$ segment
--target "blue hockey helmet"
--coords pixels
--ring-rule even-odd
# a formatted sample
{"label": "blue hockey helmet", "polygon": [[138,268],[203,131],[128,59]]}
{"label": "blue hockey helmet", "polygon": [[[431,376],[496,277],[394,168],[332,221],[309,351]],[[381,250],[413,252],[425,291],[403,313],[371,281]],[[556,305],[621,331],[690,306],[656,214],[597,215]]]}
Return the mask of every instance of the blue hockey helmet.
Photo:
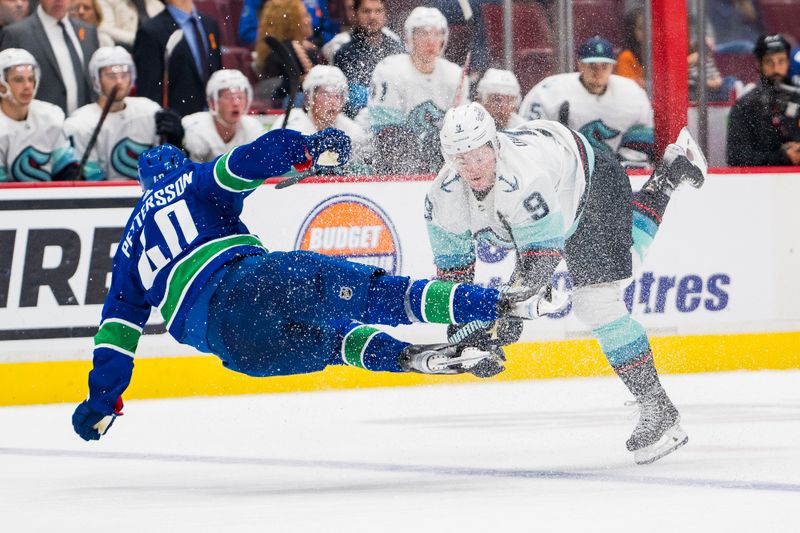
{"label": "blue hockey helmet", "polygon": [[172,144],[163,144],[146,150],[142,152],[138,159],[138,179],[143,190],[150,190],[156,182],[167,174],[183,166],[187,161],[187,159],[182,151]]}

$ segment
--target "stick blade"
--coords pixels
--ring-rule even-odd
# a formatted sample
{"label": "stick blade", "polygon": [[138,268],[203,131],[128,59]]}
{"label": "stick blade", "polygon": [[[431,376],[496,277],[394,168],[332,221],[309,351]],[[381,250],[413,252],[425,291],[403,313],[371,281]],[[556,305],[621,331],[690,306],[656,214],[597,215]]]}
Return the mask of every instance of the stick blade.
{"label": "stick blade", "polygon": [[167,41],[165,48],[165,57],[169,58],[177,45],[183,39],[184,33],[182,29],[176,29],[170,36]]}

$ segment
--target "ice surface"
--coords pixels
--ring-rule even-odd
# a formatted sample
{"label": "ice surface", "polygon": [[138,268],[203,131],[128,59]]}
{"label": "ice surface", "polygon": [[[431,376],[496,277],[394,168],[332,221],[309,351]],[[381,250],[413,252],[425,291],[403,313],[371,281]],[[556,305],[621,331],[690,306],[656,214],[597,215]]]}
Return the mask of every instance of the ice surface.
{"label": "ice surface", "polygon": [[0,532],[130,532],[193,531],[347,532],[666,531],[799,531],[800,521],[800,371],[668,376],[662,378],[682,413],[690,444],[650,466],[636,466],[623,445],[635,423],[622,385],[614,378],[556,380],[212,398],[127,402],[126,413],[100,442],[84,443],[70,429],[71,405],[0,408]]}

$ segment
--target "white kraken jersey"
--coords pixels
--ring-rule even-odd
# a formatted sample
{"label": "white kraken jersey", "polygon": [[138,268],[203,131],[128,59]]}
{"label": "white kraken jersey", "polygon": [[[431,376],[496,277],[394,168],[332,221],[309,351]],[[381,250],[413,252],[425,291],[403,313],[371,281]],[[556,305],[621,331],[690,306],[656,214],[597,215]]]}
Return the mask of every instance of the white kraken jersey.
{"label": "white kraken jersey", "polygon": [[425,213],[435,262],[438,268],[449,269],[467,266],[475,260],[473,240],[482,240],[494,246],[522,251],[548,248],[563,249],[566,238],[573,232],[579,218],[579,206],[586,187],[586,176],[593,165],[594,155],[588,141],[556,122],[543,120],[529,121],[519,129],[498,132],[499,146],[495,184],[483,200],[478,200],[467,182],[461,178],[450,164],[446,164],[433,183],[425,202]]}
{"label": "white kraken jersey", "polygon": [[184,147],[189,154],[189,158],[197,162],[208,162],[237,146],[251,142],[265,132],[265,128],[259,120],[254,117],[246,115],[241,116],[236,128],[236,132],[229,142],[225,143],[217,131],[214,118],[210,111],[194,113],[183,118],[182,122],[185,132]]}
{"label": "white kraken jersey", "polygon": [[[361,111],[357,120],[366,127],[371,127],[373,131],[379,131],[388,126],[407,124],[416,132],[419,125],[425,123],[439,123],[443,117],[446,110],[453,106],[462,71],[461,67],[442,58],[438,58],[432,74],[423,74],[414,67],[409,54],[397,54],[387,57],[379,62],[373,73],[367,109]],[[469,82],[465,77],[463,84],[460,103],[464,104],[468,102]]]}
{"label": "white kraken jersey", "polygon": [[[125,108],[108,114],[99,133],[95,144],[84,168],[84,174],[87,180],[130,180],[137,179],[139,154],[160,143],[156,133],[155,114],[161,110],[160,106],[148,98],[140,97],[125,97]],[[92,103],[75,110],[65,122],[65,133],[69,137],[78,156],[82,157],[102,112],[101,106],[96,103]]]}
{"label": "white kraken jersey", "polygon": [[[368,139],[367,134],[361,126],[345,115],[340,113],[335,120],[334,127],[341,130],[351,138],[353,152],[356,152],[363,148]],[[310,135],[318,132],[318,130],[307,113],[299,109],[292,109],[286,128],[298,131],[304,135]],[[272,130],[281,128],[284,119],[284,115],[280,115],[273,124]]]}
{"label": "white kraken jersey", "polygon": [[601,95],[594,95],[588,92],[579,79],[580,73],[566,73],[548,77],[532,88],[521,104],[520,113],[527,119],[546,119],[560,121],[566,118],[568,127],[582,133],[591,143],[595,150],[616,154],[620,159],[629,163],[640,164],[647,163],[654,153],[653,111],[646,93],[637,83],[627,78],[612,74],[606,91]]}
{"label": "white kraken jersey", "polygon": [[15,121],[0,111],[0,181],[48,181],[68,165],[77,162],[73,151],[64,133],[64,112],[53,104],[33,99],[29,105],[27,118],[22,121]]}

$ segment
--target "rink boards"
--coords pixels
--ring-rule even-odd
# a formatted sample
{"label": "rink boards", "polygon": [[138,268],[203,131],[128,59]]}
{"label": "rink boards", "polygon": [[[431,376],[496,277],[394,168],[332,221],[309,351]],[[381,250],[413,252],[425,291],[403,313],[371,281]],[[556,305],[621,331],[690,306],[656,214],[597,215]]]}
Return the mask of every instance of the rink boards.
{"label": "rink boards", "polygon": [[[650,253],[624,295],[635,316],[649,331],[660,370],[673,373],[751,369],[800,368],[800,311],[795,303],[800,292],[800,215],[794,206],[800,194],[800,174],[778,171],[747,173],[714,172],[703,189],[676,192]],[[76,401],[86,394],[86,375],[91,365],[92,336],[96,330],[118,238],[139,194],[138,186],[113,184],[83,186],[3,187],[0,193],[0,405]],[[243,219],[271,250],[306,249],[378,265],[390,272],[426,278],[434,274],[423,214],[430,177],[400,177],[378,181],[367,178],[308,183],[278,191],[268,184],[258,189],[246,204]],[[377,374],[337,367],[309,376],[255,379],[225,371],[216,357],[198,354],[168,338],[155,314],[140,345],[129,398],[170,397],[471,381],[472,377],[439,378]],[[610,372],[596,343],[569,311],[562,316],[527,324],[523,341],[509,349],[508,370],[495,380],[597,375]],[[494,285],[513,270],[513,256],[497,249],[478,247],[478,282]],[[441,340],[442,326],[397,327],[396,334],[406,340],[421,342]],[[563,272],[556,272],[554,282],[568,288],[570,278]],[[644,178],[636,176],[631,179],[636,188]]]}

